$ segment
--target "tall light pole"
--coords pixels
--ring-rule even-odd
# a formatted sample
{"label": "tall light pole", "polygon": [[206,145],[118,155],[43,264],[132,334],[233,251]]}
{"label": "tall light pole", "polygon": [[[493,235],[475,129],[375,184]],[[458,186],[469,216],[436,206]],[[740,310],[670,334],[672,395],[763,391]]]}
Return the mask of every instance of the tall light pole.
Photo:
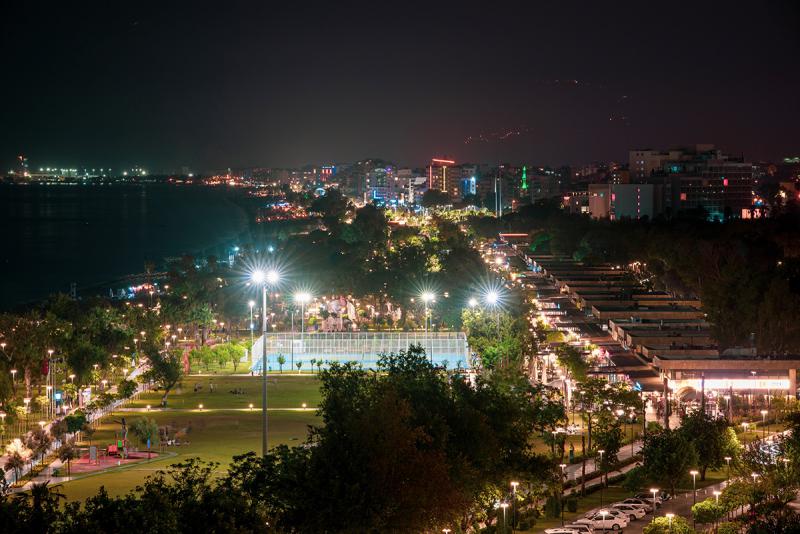
{"label": "tall light pole", "polygon": [[763,439],[766,439],[767,432],[766,421],[766,416],[768,412],[767,410],[761,410],[762,420],[762,433]]}
{"label": "tall light pole", "polygon": [[267,300],[267,286],[276,284],[279,279],[279,275],[277,271],[271,270],[267,272],[257,270],[252,273],[252,281],[256,284],[261,285],[262,293],[262,358],[261,362],[262,380],[262,453],[265,457],[268,452],[268,427],[267,404],[267,353],[266,346],[268,327],[268,315],[266,310]]}
{"label": "tall light pole", "polygon": [[255,301],[251,299],[248,303],[249,308],[250,322],[249,324],[251,341],[251,345],[250,349],[251,353],[251,359],[252,357],[252,352],[254,341],[254,330],[253,313],[253,309],[255,305]]}
{"label": "tall light pole", "polygon": [[651,488],[650,491],[653,495],[653,517],[655,518],[657,504],[656,501],[656,496],[659,490],[656,488]]}
{"label": "tall light pole", "polygon": [[730,480],[730,463],[733,457],[727,456],[723,458],[726,461],[727,465],[727,482],[731,481]]}
{"label": "tall light pole", "polygon": [[564,489],[565,469],[568,466],[562,462],[559,466],[561,470],[561,474],[560,481],[561,481],[560,488],[560,500],[561,522],[561,526],[564,527],[564,504],[563,493]]}
{"label": "tall light pole", "polygon": [[[301,342],[301,347],[303,354],[305,354],[304,337],[304,308],[306,303],[310,302],[311,298],[311,294],[305,291],[300,291],[294,295],[294,300],[301,305],[301,334],[300,338]],[[294,338],[292,342],[292,354],[294,351]],[[311,370],[313,375],[313,365]],[[292,359],[292,366],[293,364],[293,357]]]}
{"label": "tall light pole", "polygon": [[503,533],[505,534],[507,530],[506,525],[506,512],[508,505],[507,501],[500,504],[500,505],[503,510]]}
{"label": "tall light pole", "polygon": [[498,335],[500,330],[500,318],[498,309],[499,295],[496,290],[491,290],[486,293],[485,298],[486,303],[494,309],[496,317],[496,324]]}
{"label": "tall light pole", "polygon": [[673,520],[674,514],[672,513],[667,513],[666,516],[668,518],[669,532],[671,532],[672,518]]}
{"label": "tall light pole", "polygon": [[605,482],[604,481],[604,475],[602,467],[603,463],[603,455],[605,452],[605,450],[601,449],[599,450],[598,451],[600,460],[601,468],[601,492],[600,505],[602,508],[603,504],[603,495]]}
{"label": "tall light pole", "polygon": [[693,481],[693,504],[696,504],[696,476],[698,475],[698,471],[696,470],[691,470],[689,475],[692,475]]}
{"label": "tall light pole", "polygon": [[[429,291],[424,291],[421,296],[424,304],[425,328],[424,327],[426,342],[428,341],[429,302],[435,302],[435,294]],[[433,355],[432,344],[431,342],[429,354],[430,362],[433,363]]]}
{"label": "tall light pole", "polygon": [[516,531],[515,530],[516,518],[516,489],[519,484],[516,480],[511,482],[512,490],[512,532]]}

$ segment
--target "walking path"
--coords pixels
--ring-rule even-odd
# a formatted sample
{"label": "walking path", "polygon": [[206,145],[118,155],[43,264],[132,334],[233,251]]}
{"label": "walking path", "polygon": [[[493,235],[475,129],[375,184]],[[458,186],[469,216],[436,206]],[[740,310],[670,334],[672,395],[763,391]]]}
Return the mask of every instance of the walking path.
{"label": "walking path", "polygon": [[[102,418],[109,413],[117,409],[125,403],[136,398],[139,394],[148,389],[145,384],[139,384],[135,393],[129,398],[117,400],[106,406],[87,413],[86,418],[87,422],[91,423]],[[26,462],[20,472],[20,478],[26,476],[34,467],[38,466],[42,461],[38,458]],[[9,471],[4,471],[1,481],[9,485],[14,484],[17,480],[14,470]],[[54,439],[49,448],[45,456],[46,457],[52,454],[62,445],[62,441]],[[141,375],[144,371],[144,366],[139,366],[128,375],[129,380]],[[4,469],[9,456],[4,449],[3,454],[0,458],[0,469]],[[54,421],[50,421],[43,428],[49,432]],[[80,407],[73,407],[68,414],[74,413]],[[107,390],[113,393],[116,389],[115,385]]]}

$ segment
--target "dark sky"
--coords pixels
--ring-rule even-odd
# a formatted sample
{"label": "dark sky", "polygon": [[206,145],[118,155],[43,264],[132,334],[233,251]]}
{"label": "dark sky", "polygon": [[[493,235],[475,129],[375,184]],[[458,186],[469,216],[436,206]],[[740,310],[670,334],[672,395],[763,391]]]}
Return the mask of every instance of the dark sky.
{"label": "dark sky", "polygon": [[565,2],[502,3],[488,0],[476,5],[374,1],[368,3],[236,2],[61,2],[53,7],[33,2],[5,2],[2,11],[3,92],[0,113],[0,165],[9,169],[16,154],[25,153],[34,167],[59,164],[119,167],[138,163],[153,169],[171,170],[185,165],[197,170],[230,166],[281,166],[382,157],[406,164],[422,164],[433,155],[451,155],[460,161],[566,163],[627,158],[628,148],[709,142],[756,160],[800,153],[800,14],[796,2]]}

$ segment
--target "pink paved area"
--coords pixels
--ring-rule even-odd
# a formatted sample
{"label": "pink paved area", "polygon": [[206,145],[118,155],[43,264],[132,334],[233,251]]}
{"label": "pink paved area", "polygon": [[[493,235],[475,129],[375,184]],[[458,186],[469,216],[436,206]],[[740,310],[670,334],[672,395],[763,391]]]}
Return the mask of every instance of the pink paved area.
{"label": "pink paved area", "polygon": [[[83,474],[101,470],[120,465],[127,465],[133,463],[139,462],[148,458],[148,452],[130,452],[124,460],[118,456],[108,456],[98,453],[98,461],[90,461],[88,454],[84,455],[80,458],[72,461],[70,467],[71,475]],[[158,453],[152,452],[150,458],[158,458]]]}

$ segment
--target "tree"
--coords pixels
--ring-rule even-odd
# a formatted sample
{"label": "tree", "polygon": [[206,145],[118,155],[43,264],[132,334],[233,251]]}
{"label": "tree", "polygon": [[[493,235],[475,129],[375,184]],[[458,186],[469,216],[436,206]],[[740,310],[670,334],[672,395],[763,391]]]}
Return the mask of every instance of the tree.
{"label": "tree", "polygon": [[122,379],[119,383],[117,387],[117,394],[119,398],[124,399],[131,397],[135,393],[137,389],[137,383],[133,380]]}
{"label": "tree", "polygon": [[694,530],[689,524],[685,518],[677,515],[671,518],[666,517],[656,517],[647,525],[643,528],[643,534],[695,534]]}
{"label": "tree", "polygon": [[647,434],[643,439],[642,454],[644,458],[644,467],[650,480],[668,489],[673,496],[678,484],[687,477],[690,470],[698,465],[697,453],[693,445],[680,430],[669,430],[665,429],[660,432]]}
{"label": "tree", "polygon": [[594,433],[595,443],[596,447],[605,451],[602,460],[602,470],[607,474],[618,459],[618,454],[623,444],[624,438],[624,434],[620,421],[613,413],[606,411],[600,412]]}
{"label": "tree", "polygon": [[284,366],[286,362],[286,358],[283,354],[279,354],[277,358],[277,362],[279,366],[280,372],[282,375],[282,370],[283,364]]}
{"label": "tree", "polygon": [[647,479],[646,472],[642,466],[636,466],[626,474],[622,485],[625,489],[633,494],[636,494],[646,487]]}
{"label": "tree", "polygon": [[21,471],[24,468],[26,461],[18,451],[14,451],[14,452],[8,455],[4,468],[6,472],[10,471],[14,471],[14,480],[16,481],[19,479]]}
{"label": "tree", "polygon": [[296,366],[298,370],[298,374],[300,374],[300,371],[303,364],[302,360],[300,360],[296,362],[295,365]]}
{"label": "tree", "polygon": [[82,434],[86,437],[91,447],[92,438],[96,430],[91,424],[87,422],[88,423],[84,423],[80,430]]}
{"label": "tree", "polygon": [[182,368],[179,350],[165,351],[161,351],[151,348],[147,351],[150,367],[144,374],[144,379],[153,381],[159,388],[164,390],[161,402],[161,406],[166,406],[168,394],[178,383],[182,377]]}
{"label": "tree", "polygon": [[735,433],[729,433],[729,424],[724,417],[713,417],[699,409],[685,416],[682,421],[680,431],[693,445],[698,457],[698,466],[700,473],[700,480],[704,480],[708,468],[717,469],[725,465],[724,457],[729,456],[734,457],[738,456],[740,446]]}
{"label": "tree", "polygon": [[[159,429],[157,424],[154,419],[143,417],[134,421],[131,426],[130,430],[138,439],[141,445],[145,445],[149,444],[154,445],[158,444]],[[151,451],[148,445],[148,460],[151,456]]]}
{"label": "tree", "polygon": [[277,447],[267,458],[236,461],[229,476],[258,500],[265,498],[270,502],[267,512],[278,530],[305,532],[350,531],[357,524],[360,531],[412,532],[430,531],[445,524],[458,524],[463,531],[479,520],[498,517],[492,506],[512,475],[521,481],[520,492],[529,487],[538,489],[551,472],[551,462],[533,453],[530,448],[535,410],[531,402],[532,389],[523,376],[512,385],[479,376],[474,387],[437,369],[430,363],[422,350],[414,347],[406,352],[381,357],[378,373],[364,370],[357,365],[332,363],[319,376],[323,398],[319,408],[324,424],[313,429],[305,447]]}
{"label": "tree", "polygon": [[69,441],[62,444],[58,449],[56,454],[60,461],[66,462],[67,466],[67,473],[69,477],[71,470],[71,461],[76,458],[77,452],[74,446],[74,442]]}
{"label": "tree", "polygon": [[330,230],[337,228],[344,218],[352,209],[352,205],[348,199],[336,188],[327,188],[325,194],[316,198],[310,206],[310,210],[320,215],[326,227]]}
{"label": "tree", "polygon": [[565,343],[560,345],[556,349],[556,353],[559,365],[563,368],[567,370],[569,376],[573,378],[577,381],[582,381],[586,379],[586,373],[589,367],[588,362],[584,359],[581,349]]}
{"label": "tree", "polygon": [[693,505],[691,510],[694,520],[698,523],[704,524],[715,523],[725,516],[726,510],[720,505],[716,504],[715,499],[707,499]]}
{"label": "tree", "polygon": [[86,424],[86,417],[83,411],[78,410],[73,413],[65,417],[64,420],[67,426],[67,432],[73,434],[82,430],[84,425]]}
{"label": "tree", "polygon": [[428,208],[452,204],[452,201],[446,192],[435,189],[429,189],[422,195],[421,206]]}
{"label": "tree", "polygon": [[34,455],[40,456],[43,461],[45,455],[48,451],[53,440],[49,433],[42,428],[36,428],[28,436],[26,446],[32,451]]}

